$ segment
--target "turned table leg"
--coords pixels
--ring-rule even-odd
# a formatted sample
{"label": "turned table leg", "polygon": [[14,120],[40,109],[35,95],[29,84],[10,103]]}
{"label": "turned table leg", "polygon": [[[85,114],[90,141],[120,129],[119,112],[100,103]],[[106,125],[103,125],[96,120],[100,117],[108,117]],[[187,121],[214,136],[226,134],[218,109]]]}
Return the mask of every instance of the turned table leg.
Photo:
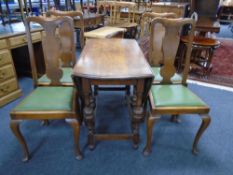
{"label": "turned table leg", "polygon": [[84,101],[84,117],[86,125],[88,129],[88,145],[89,149],[93,150],[95,146],[94,144],[95,122],[94,120],[95,100],[93,100],[91,88],[90,82],[86,79],[83,79],[82,84],[82,89]]}
{"label": "turned table leg", "polygon": [[143,118],[144,113],[144,109],[142,101],[144,89],[144,80],[138,80],[137,83],[135,91],[135,95],[136,97],[134,106],[133,104],[133,109],[132,126],[132,130],[133,138],[132,136],[133,142],[133,146],[134,148],[138,148],[139,138],[139,125]]}

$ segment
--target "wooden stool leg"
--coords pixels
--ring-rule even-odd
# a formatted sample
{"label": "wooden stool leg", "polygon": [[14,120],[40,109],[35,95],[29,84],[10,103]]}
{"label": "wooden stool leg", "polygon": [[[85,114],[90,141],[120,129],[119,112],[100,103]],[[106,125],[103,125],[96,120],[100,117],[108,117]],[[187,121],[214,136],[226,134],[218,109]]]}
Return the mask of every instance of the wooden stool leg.
{"label": "wooden stool leg", "polygon": [[157,121],[160,117],[161,116],[152,117],[151,113],[150,112],[149,117],[147,120],[147,138],[146,145],[143,151],[143,155],[146,156],[147,156],[151,153],[152,149],[152,138],[153,128],[155,121]]}
{"label": "wooden stool leg", "polygon": [[18,140],[21,145],[23,149],[23,153],[24,155],[22,161],[25,162],[29,160],[29,153],[27,145],[24,138],[21,133],[19,125],[21,121],[22,120],[11,120],[10,123],[10,127],[13,133]]}
{"label": "wooden stool leg", "polygon": [[203,115],[201,115],[202,121],[202,123],[195,137],[195,139],[193,143],[192,153],[195,154],[199,153],[198,152],[197,149],[197,145],[199,140],[201,136],[209,125],[211,121],[211,119],[209,115],[207,114]]}
{"label": "wooden stool leg", "polygon": [[83,157],[81,152],[79,143],[80,129],[80,125],[77,119],[66,119],[66,123],[67,122],[72,126],[74,133],[74,137],[75,153],[76,159],[81,160]]}

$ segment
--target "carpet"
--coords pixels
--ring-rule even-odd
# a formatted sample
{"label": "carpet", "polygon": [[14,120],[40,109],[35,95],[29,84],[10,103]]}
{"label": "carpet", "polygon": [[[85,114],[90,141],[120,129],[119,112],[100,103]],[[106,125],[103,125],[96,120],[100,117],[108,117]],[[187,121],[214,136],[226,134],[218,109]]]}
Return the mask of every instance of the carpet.
{"label": "carpet", "polygon": [[222,85],[226,86],[233,87],[233,39],[225,39],[221,38],[219,39],[221,43],[220,47],[215,50],[212,61],[212,70],[208,76],[209,77],[204,77],[199,74],[191,73],[190,74],[189,78],[192,79],[209,83]]}
{"label": "carpet", "polygon": [[[233,129],[232,105],[233,93],[191,84],[188,87],[202,98],[211,108],[210,114],[212,118],[212,122],[201,139],[198,146],[199,150],[199,155],[195,156],[191,154],[191,147],[194,136],[201,122],[199,116],[182,115],[180,124],[171,123],[168,116],[164,116],[161,121],[155,124],[153,140],[153,151],[150,156],[145,157],[141,154],[146,141],[146,127],[145,122],[140,125],[140,142],[138,150],[133,150],[131,141],[105,141],[97,142],[95,150],[91,151],[87,148],[87,129],[82,125],[81,130],[80,144],[85,158],[81,161],[75,160],[73,149],[73,133],[71,127],[62,120],[53,120],[49,126],[41,126],[39,121],[26,121],[22,123],[21,128],[29,147],[32,158],[28,163],[21,162],[22,155],[21,148],[18,142],[11,132],[9,125],[9,111],[18,104],[23,97],[1,108],[0,113],[1,120],[0,125],[0,175],[7,175],[92,175],[153,175],[157,174],[162,175],[217,175],[221,174],[226,175],[232,175],[233,171],[232,167],[233,163],[233,136],[232,127]],[[97,99],[96,130],[99,132],[128,132],[130,129],[129,124],[128,111],[124,101],[124,92],[100,92]],[[25,96],[33,89],[32,80],[28,78],[20,78],[19,82]]]}

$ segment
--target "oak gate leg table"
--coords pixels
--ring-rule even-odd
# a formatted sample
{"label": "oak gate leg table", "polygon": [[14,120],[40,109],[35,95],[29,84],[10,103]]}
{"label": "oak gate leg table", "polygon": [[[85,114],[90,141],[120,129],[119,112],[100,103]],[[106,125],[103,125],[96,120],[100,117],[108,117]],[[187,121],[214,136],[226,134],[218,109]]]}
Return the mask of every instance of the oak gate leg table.
{"label": "oak gate leg table", "polygon": [[[92,39],[88,40],[82,52],[80,57],[73,70],[73,79],[78,90],[80,96],[83,112],[85,122],[88,129],[88,145],[90,149],[94,149],[95,145],[95,140],[127,140],[132,139],[134,148],[137,148],[139,141],[139,124],[144,119],[146,102],[147,96],[154,78],[150,67],[136,41],[132,39]],[[95,133],[95,121],[94,116],[96,104],[95,103],[95,98],[92,90],[94,85],[125,85],[132,86],[134,93],[129,96],[127,101],[131,116],[131,123],[132,133],[120,134],[99,134]]]}

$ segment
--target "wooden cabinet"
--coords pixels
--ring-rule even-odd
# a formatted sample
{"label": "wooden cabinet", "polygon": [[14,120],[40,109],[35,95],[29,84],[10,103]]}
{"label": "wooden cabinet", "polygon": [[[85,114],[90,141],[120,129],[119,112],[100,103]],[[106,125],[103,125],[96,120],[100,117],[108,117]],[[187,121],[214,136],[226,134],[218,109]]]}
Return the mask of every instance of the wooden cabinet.
{"label": "wooden cabinet", "polygon": [[10,51],[11,50],[5,49],[4,50],[0,50],[0,106],[2,106],[7,103],[17,98],[21,95],[21,91],[18,85],[16,74]]}
{"label": "wooden cabinet", "polygon": [[[12,56],[11,49],[12,49],[27,45],[27,41],[25,33],[19,33],[19,34],[4,36],[0,37],[0,107],[19,97],[22,93],[20,88],[18,84],[17,77]],[[37,31],[32,33],[32,38],[33,42],[37,42],[41,41],[41,31]],[[24,61],[26,60],[21,60]]]}

